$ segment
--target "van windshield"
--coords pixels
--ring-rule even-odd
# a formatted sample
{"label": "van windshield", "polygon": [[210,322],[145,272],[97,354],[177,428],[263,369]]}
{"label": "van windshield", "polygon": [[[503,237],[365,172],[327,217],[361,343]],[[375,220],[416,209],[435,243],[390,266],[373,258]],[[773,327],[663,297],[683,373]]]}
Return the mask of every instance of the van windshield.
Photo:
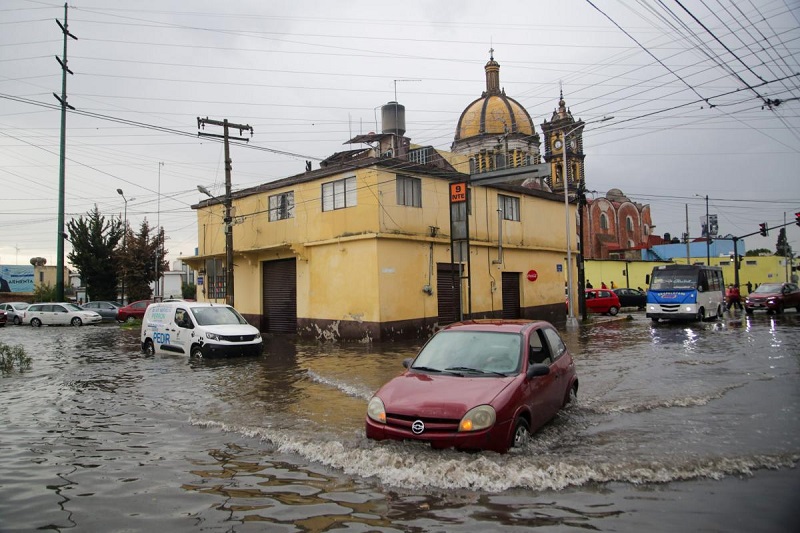
{"label": "van windshield", "polygon": [[230,307],[218,306],[220,307],[206,307],[190,308],[197,324],[203,326],[213,325],[238,324],[247,324],[246,320],[234,309]]}

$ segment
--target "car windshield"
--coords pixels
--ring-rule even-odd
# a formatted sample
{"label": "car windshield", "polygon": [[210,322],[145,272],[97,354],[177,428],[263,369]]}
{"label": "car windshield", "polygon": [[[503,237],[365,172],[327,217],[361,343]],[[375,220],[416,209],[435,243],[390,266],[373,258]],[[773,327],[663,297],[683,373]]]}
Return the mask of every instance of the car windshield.
{"label": "car windshield", "polygon": [[19,303],[15,304],[11,304],[13,307],[14,308],[18,310],[24,310],[28,308],[29,306],[29,304],[25,303]]}
{"label": "car windshield", "polygon": [[782,285],[773,283],[766,283],[761,285],[753,292],[756,294],[761,294],[780,293],[782,289]]}
{"label": "car windshield", "polygon": [[411,368],[425,371],[444,372],[461,375],[471,375],[490,374],[490,375],[515,373],[519,371],[521,356],[521,335],[514,333],[506,333],[479,331],[442,331],[435,335],[425,346],[415,360]]}
{"label": "car windshield", "polygon": [[653,290],[692,290],[697,289],[698,281],[698,271],[693,271],[663,270],[665,271],[654,271],[653,274],[650,287]]}
{"label": "car windshield", "polygon": [[204,307],[190,308],[198,325],[206,326],[211,325],[242,324],[247,324],[247,322],[234,308],[221,306],[217,307]]}
{"label": "car windshield", "polygon": [[68,311],[83,311],[85,310],[76,304],[68,303],[63,305],[66,307]]}

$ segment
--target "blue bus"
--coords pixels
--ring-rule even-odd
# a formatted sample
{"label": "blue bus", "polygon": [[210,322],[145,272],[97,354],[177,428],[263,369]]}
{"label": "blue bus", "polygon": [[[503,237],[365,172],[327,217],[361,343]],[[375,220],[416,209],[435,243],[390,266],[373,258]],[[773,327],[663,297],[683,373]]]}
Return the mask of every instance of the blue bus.
{"label": "blue bus", "polygon": [[702,265],[681,265],[675,264],[658,266],[653,269],[647,294],[646,316],[657,323],[660,319],[675,320],[693,320],[700,321],[720,318],[725,308],[724,281],[721,268]]}

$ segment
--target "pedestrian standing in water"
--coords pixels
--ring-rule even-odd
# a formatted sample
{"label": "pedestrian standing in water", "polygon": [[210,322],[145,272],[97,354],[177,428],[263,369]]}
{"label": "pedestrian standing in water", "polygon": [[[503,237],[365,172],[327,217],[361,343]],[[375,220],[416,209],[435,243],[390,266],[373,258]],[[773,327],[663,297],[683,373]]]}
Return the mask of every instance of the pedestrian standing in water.
{"label": "pedestrian standing in water", "polygon": [[751,282],[749,280],[746,284],[747,289],[748,293],[748,296],[751,292],[752,294],[753,287]]}
{"label": "pedestrian standing in water", "polygon": [[586,288],[591,289],[593,288],[593,286],[590,281],[590,280],[587,279],[586,286]]}

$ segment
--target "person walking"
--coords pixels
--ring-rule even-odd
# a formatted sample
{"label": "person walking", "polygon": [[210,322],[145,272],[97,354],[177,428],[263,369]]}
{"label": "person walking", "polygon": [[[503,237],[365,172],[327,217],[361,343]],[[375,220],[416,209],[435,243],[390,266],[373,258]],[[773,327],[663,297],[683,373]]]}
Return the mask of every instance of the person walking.
{"label": "person walking", "polygon": [[748,293],[748,295],[752,293],[753,287],[751,282],[749,280],[746,284],[747,289]]}

